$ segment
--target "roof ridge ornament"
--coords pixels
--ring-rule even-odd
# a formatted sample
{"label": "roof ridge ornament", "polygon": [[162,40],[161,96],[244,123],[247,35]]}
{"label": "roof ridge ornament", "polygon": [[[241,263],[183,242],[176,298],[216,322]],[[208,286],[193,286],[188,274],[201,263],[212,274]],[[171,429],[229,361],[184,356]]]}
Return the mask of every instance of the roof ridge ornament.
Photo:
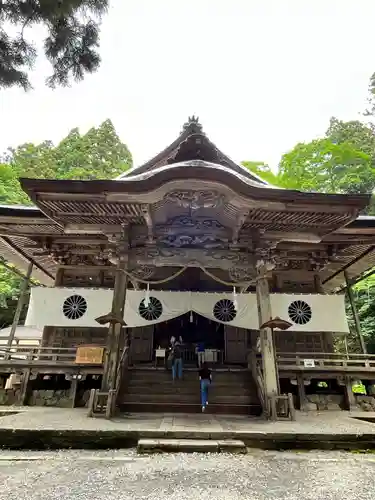
{"label": "roof ridge ornament", "polygon": [[192,134],[193,133],[201,133],[203,130],[201,123],[199,121],[199,117],[194,115],[190,116],[189,115],[187,122],[184,123],[182,132],[186,131],[187,129],[191,129]]}

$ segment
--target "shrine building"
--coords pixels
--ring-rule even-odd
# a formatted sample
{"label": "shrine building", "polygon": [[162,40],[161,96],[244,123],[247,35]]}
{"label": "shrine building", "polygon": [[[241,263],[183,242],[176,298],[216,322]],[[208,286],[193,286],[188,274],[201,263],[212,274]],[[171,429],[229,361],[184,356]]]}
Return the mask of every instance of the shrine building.
{"label": "shrine building", "polygon": [[[116,411],[200,411],[196,345],[204,343],[205,359],[214,372],[210,412],[270,415],[282,394],[291,394],[296,409],[311,410],[334,405],[344,410],[359,407],[351,385],[359,379],[369,387],[375,379],[375,357],[367,354],[350,286],[375,265],[375,218],[361,215],[370,202],[370,195],[309,193],[273,187],[225,155],[209,140],[197,118],[191,117],[174,143],[142,166],[130,169],[114,180],[82,180],[20,179],[22,188],[32,200],[33,206],[0,206],[0,257],[24,274],[23,288],[13,324],[0,349],[0,403],[89,407],[92,415],[101,408],[110,416]],[[173,383],[166,357],[171,337],[181,338],[184,378]],[[345,307],[345,291],[349,292],[358,338],[358,349],[354,353],[345,348],[349,328]],[[29,290],[29,302],[24,326],[18,321]]]}

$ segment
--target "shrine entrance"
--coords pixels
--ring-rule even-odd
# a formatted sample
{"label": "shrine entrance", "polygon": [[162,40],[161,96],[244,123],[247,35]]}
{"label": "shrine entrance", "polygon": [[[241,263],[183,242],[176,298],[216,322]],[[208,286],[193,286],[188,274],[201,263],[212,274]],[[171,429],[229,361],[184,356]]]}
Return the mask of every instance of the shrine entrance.
{"label": "shrine entrance", "polygon": [[197,366],[196,345],[203,342],[206,353],[206,360],[214,366],[237,365],[246,366],[248,354],[250,347],[250,332],[242,328],[238,328],[213,321],[195,313],[188,313],[173,319],[154,325],[132,328],[131,356],[134,364],[156,363],[155,354],[158,349],[168,349],[170,345],[170,340],[173,335],[177,339],[182,338],[183,344],[183,358],[185,366]]}
{"label": "shrine entrance", "polygon": [[224,325],[213,321],[197,314],[191,312],[166,322],[155,325],[154,336],[154,349],[160,347],[168,347],[172,336],[177,338],[181,337],[183,341],[183,352],[184,362],[188,364],[196,365],[196,347],[198,343],[203,343],[207,354],[207,361],[217,364],[223,364],[225,358],[224,345]]}

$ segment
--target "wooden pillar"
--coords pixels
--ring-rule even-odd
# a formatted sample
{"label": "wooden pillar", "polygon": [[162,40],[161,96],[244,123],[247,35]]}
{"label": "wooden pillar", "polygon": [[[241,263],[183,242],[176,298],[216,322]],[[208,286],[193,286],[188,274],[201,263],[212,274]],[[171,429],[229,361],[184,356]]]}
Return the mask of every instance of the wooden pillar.
{"label": "wooden pillar", "polygon": [[355,302],[351,285],[349,278],[347,274],[347,271],[345,269],[344,273],[347,289],[348,296],[352,311],[355,325],[356,332],[358,337],[362,352],[367,355],[367,350],[361,330],[359,317]]}
{"label": "wooden pillar", "polygon": [[78,383],[78,379],[76,378],[72,378],[71,380],[71,384],[69,394],[71,401],[71,407],[73,408],[75,407],[77,391]]}
{"label": "wooden pillar", "polygon": [[63,286],[64,280],[64,268],[60,267],[59,266],[56,273],[54,287]]}
{"label": "wooden pillar", "polygon": [[273,288],[275,293],[279,292],[282,290],[283,282],[282,277],[280,274],[276,273],[273,276]]}
{"label": "wooden pillar", "polygon": [[22,375],[20,390],[19,404],[22,406],[26,405],[28,402],[29,395],[30,389],[30,380],[31,370],[32,369],[29,368],[25,369]]}
{"label": "wooden pillar", "polygon": [[[110,324],[108,333],[106,355],[102,383],[102,391],[109,391],[115,389],[120,348],[121,328],[121,324],[116,323],[114,324]],[[112,313],[117,317],[123,317],[126,296],[127,282],[127,275],[122,271],[127,268],[127,260],[120,260],[116,270],[115,280],[112,304]]]}
{"label": "wooden pillar", "polygon": [[29,285],[29,283],[33,268],[33,263],[30,263],[27,270],[27,273],[21,285],[20,291],[20,295],[18,300],[16,309],[7,343],[7,347],[11,347],[13,343],[16,331],[19,321],[23,306],[24,306],[26,293]]}
{"label": "wooden pillar", "polygon": [[307,411],[307,407],[308,401],[306,395],[305,387],[304,382],[303,375],[301,374],[297,374],[297,383],[298,393],[300,405],[300,410],[303,411]]}
{"label": "wooden pillar", "polygon": [[[264,329],[260,330],[260,341],[262,358],[264,389],[265,395],[267,400],[271,400],[273,396],[278,395],[278,378],[274,348],[273,333],[269,327]],[[265,271],[263,268],[258,270],[258,274],[256,286],[257,303],[258,311],[259,325],[261,325],[272,318],[271,304],[270,302],[269,285]]]}
{"label": "wooden pillar", "polygon": [[315,274],[314,277],[314,284],[315,292],[320,294],[324,294],[325,293],[324,290],[322,283],[321,278],[319,274]]}
{"label": "wooden pillar", "polygon": [[[329,353],[334,351],[334,337],[332,333],[328,332],[322,332],[321,337],[323,349],[324,352]],[[320,294],[325,294],[325,291],[322,284],[321,277],[317,272],[314,276],[314,287],[315,293]]]}
{"label": "wooden pillar", "polygon": [[354,411],[358,410],[358,408],[354,394],[352,388],[352,379],[349,377],[345,377],[345,397],[347,406],[349,410],[350,411]]}

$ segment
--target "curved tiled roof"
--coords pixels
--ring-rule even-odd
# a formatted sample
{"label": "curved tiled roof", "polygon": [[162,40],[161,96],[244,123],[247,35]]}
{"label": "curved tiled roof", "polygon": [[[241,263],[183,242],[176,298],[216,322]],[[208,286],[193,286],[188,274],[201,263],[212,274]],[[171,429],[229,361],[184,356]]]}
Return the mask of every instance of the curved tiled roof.
{"label": "curved tiled roof", "polygon": [[122,180],[150,172],[161,167],[178,163],[185,163],[189,167],[189,161],[194,160],[203,160],[206,165],[222,166],[238,174],[259,184],[264,187],[269,184],[245,167],[236,163],[221,151],[211,142],[203,131],[198,119],[194,116],[189,118],[187,123],[184,124],[182,132],[177,139],[161,152],[143,165],[130,169],[119,176],[116,180]]}
{"label": "curved tiled roof", "polygon": [[135,182],[145,180],[164,172],[176,170],[182,167],[202,167],[231,175],[240,180],[244,183],[254,187],[262,188],[279,189],[278,187],[267,184],[261,179],[253,174],[249,175],[249,171],[244,167],[240,167],[240,170],[235,170],[229,167],[214,163],[202,160],[190,160],[181,162],[168,164],[163,166],[159,166],[139,173],[135,168],[131,175],[126,171],[114,180],[128,182]]}

